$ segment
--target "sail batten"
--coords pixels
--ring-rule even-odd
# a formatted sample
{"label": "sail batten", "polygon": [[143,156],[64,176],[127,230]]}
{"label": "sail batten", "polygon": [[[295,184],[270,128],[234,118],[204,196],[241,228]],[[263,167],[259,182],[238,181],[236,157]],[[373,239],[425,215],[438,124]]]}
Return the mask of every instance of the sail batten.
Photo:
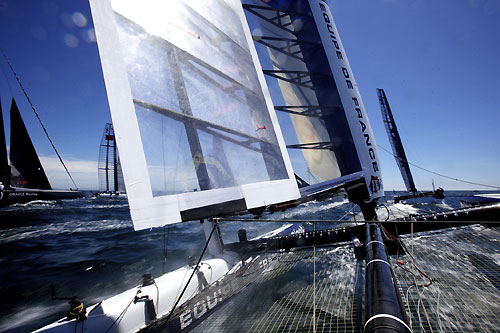
{"label": "sail batten", "polygon": [[12,186],[51,190],[50,184],[33,145],[23,121],[15,100],[13,98],[10,111],[11,119],[10,156],[10,160],[13,165],[20,175],[14,175],[12,179]]}

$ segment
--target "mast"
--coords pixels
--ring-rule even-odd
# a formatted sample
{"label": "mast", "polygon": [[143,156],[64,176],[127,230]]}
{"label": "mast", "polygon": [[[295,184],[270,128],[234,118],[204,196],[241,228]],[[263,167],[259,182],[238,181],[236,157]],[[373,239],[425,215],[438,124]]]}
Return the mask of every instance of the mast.
{"label": "mast", "polygon": [[406,187],[409,192],[415,193],[417,192],[407,159],[397,127],[386,96],[383,89],[377,89],[377,92],[381,109],[383,120],[391,145],[393,153],[403,178]]}
{"label": "mast", "polygon": [[116,139],[114,135],[113,136],[113,165],[114,185],[114,192],[117,193],[119,192],[118,175],[118,167],[117,152]]}
{"label": "mast", "polygon": [[109,191],[109,142],[111,141],[106,138],[106,152],[105,171],[105,175],[106,193],[110,192]]}
{"label": "mast", "polygon": [[100,145],[98,171],[99,174],[100,190],[107,193],[112,191],[119,192],[120,188],[120,182],[122,181],[120,168],[120,164],[114,131],[112,123],[106,123]]}

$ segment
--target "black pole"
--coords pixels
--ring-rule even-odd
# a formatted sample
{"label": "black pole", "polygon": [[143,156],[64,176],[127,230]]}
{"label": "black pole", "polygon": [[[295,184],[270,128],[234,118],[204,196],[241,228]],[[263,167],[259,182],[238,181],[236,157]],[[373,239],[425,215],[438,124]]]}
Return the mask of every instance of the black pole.
{"label": "black pole", "polygon": [[404,307],[388,260],[386,251],[381,234],[379,222],[366,223],[366,241],[365,247],[366,251],[365,282],[366,287],[365,294],[365,317],[364,332],[411,332]]}

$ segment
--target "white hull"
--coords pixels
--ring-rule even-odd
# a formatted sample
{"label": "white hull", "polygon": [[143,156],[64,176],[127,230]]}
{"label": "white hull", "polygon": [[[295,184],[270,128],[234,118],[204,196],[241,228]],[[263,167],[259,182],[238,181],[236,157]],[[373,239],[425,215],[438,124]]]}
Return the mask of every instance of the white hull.
{"label": "white hull", "polygon": [[[192,267],[186,266],[175,271],[163,275],[155,279],[156,285],[138,286],[87,308],[88,319],[81,321],[62,319],[34,332],[135,332],[143,328],[152,321],[146,305],[145,299],[134,301],[135,297],[148,296],[153,302],[158,318],[169,313],[184,287],[193,271]],[[222,259],[211,259],[200,262],[200,270],[204,275],[209,285],[223,277],[230,270],[226,261]],[[180,305],[198,293],[199,287],[198,279],[195,274],[179,303]]]}

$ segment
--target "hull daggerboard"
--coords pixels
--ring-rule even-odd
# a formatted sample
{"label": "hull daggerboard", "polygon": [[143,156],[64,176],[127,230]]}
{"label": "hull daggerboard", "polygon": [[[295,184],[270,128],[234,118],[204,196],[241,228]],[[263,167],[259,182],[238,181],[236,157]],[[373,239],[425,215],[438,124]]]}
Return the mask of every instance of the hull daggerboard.
{"label": "hull daggerboard", "polygon": [[135,228],[141,229],[263,206],[296,199],[300,196],[280,129],[240,2],[235,0],[203,1],[96,1],[90,0],[104,76],[126,187]]}

